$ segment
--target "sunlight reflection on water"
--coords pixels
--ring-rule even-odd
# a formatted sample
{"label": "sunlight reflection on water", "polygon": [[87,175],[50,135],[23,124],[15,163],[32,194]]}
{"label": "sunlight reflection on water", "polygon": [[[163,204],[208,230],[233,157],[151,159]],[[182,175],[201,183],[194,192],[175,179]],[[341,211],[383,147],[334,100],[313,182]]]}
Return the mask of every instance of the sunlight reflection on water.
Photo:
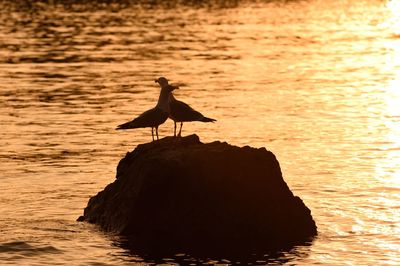
{"label": "sunlight reflection on water", "polygon": [[[300,246],[276,256],[262,257],[263,262],[303,264],[399,264],[400,236],[399,222],[400,182],[400,76],[399,1],[327,1],[315,0],[262,3],[244,3],[232,8],[197,8],[179,5],[174,11],[157,5],[151,9],[132,7],[96,7],[51,5],[41,4],[37,10],[8,10],[3,1],[0,6],[0,41],[0,177],[0,260],[23,265],[32,263],[127,264],[143,260],[136,254],[132,254],[120,247],[120,238],[100,232],[93,226],[75,222],[90,197],[113,180],[117,163],[122,156],[138,144],[151,140],[149,129],[115,133],[114,127],[153,106],[159,92],[153,78],[164,75],[181,86],[177,96],[205,114],[218,120],[216,124],[186,123],[183,134],[197,132],[204,143],[217,139],[240,145],[265,146],[277,155],[287,182],[296,195],[300,196],[310,208],[319,228],[319,237],[309,246]],[[160,128],[161,136],[172,135],[173,124],[169,121]]]}

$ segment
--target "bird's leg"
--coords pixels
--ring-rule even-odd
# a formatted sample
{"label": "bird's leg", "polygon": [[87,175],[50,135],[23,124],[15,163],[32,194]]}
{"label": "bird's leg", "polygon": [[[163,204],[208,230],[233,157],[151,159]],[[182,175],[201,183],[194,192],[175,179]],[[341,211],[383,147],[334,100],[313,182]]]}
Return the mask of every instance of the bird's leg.
{"label": "bird's leg", "polygon": [[174,137],[176,137],[176,122],[174,120]]}
{"label": "bird's leg", "polygon": [[155,128],[151,127],[152,133],[152,141],[154,141],[154,129]]}
{"label": "bird's leg", "polygon": [[155,127],[156,131],[157,140],[159,140],[158,130],[158,126]]}
{"label": "bird's leg", "polygon": [[183,122],[181,122],[180,127],[179,134],[178,132],[178,137],[181,137],[181,132],[183,124]]}

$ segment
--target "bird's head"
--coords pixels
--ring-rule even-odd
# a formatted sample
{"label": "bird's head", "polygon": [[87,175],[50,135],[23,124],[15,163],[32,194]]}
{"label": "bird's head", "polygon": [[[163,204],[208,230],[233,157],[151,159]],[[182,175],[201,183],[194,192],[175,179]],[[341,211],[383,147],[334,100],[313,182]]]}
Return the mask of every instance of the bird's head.
{"label": "bird's head", "polygon": [[167,89],[171,92],[176,89],[180,89],[179,88],[178,86],[170,85],[169,86],[168,80],[164,77],[160,77],[154,81],[156,82],[154,83],[158,83],[162,89]]}
{"label": "bird's head", "polygon": [[154,83],[160,83],[158,84],[162,87],[164,87],[168,86],[168,80],[164,77],[160,77],[154,81],[156,82]]}

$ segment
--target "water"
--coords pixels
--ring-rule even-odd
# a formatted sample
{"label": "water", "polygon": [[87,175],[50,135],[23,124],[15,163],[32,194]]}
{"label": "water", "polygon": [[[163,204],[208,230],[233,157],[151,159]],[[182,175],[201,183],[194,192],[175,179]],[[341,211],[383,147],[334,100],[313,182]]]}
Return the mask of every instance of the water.
{"label": "water", "polygon": [[[269,263],[344,265],[395,265],[400,263],[400,1],[333,1],[307,1],[225,2],[217,1],[205,6],[178,4],[168,7],[161,5],[137,5],[122,1],[112,4],[50,4],[26,1],[21,5],[8,1],[0,1],[0,265],[122,265],[134,262],[144,264],[152,261],[124,249],[120,237],[102,232],[95,226],[75,221],[86,205],[89,197],[114,180],[116,166],[121,157],[138,144],[152,140],[149,128],[117,133],[114,128],[153,106],[159,90],[153,80],[160,76],[165,76],[182,87],[175,95],[218,122],[213,124],[185,123],[182,134],[197,133],[203,142],[221,140],[238,145],[264,146],[275,153],[281,164],[285,179],[294,193],[302,198],[310,208],[318,226],[319,236],[309,245],[299,246],[289,251],[258,258],[258,264]],[[179,255],[162,260],[166,265],[183,260],[194,261],[189,255]],[[173,123],[169,121],[160,128],[160,136],[172,135]],[[224,257],[199,262],[228,264]]]}

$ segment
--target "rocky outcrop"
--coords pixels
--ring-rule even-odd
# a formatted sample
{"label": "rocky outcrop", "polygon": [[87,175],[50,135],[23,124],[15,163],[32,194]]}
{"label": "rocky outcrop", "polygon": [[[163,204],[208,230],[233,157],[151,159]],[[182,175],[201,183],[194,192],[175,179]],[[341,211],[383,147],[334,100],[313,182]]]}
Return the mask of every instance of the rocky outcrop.
{"label": "rocky outcrop", "polygon": [[115,181],[89,200],[88,204],[79,220],[100,225],[104,230],[118,233],[127,236],[131,244],[147,250],[162,250],[166,249],[227,251],[264,249],[268,250],[288,247],[305,241],[318,233],[310,212],[299,197],[294,196],[283,179],[279,164],[273,153],[264,148],[236,147],[223,142],[201,143],[195,134],[184,138],[168,137],[154,142],[138,145],[134,151],[128,153],[119,163]]}

